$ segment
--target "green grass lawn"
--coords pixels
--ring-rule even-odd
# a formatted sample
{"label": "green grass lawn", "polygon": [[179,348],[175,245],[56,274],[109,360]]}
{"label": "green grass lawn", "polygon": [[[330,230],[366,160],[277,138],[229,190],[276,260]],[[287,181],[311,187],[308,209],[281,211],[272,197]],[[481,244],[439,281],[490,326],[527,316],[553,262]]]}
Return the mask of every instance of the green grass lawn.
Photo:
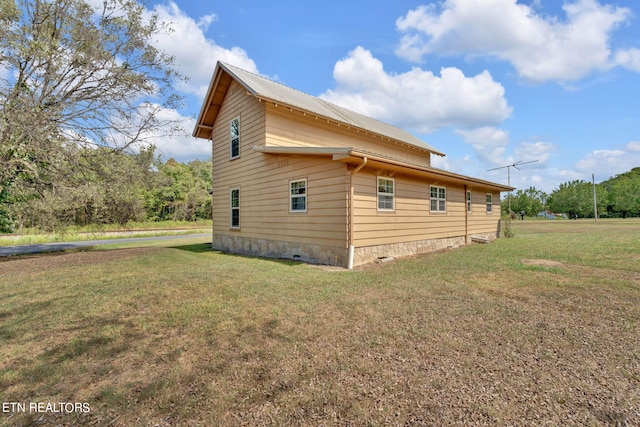
{"label": "green grass lawn", "polygon": [[[152,243],[145,247],[98,248],[88,251],[0,259],[0,394],[2,402],[23,402],[27,411],[2,411],[0,421],[8,425],[203,425],[533,425],[640,426],[640,220],[584,221],[513,221],[515,237],[346,271],[325,269],[289,261],[235,256],[209,250],[204,240]],[[89,404],[90,412],[28,412],[30,403],[76,402]]]}

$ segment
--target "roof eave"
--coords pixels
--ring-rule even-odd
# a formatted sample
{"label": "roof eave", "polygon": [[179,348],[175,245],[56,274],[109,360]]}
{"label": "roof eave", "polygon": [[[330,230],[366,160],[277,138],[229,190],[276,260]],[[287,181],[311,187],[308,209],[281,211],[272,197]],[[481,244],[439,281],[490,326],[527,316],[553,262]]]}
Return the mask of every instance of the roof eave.
{"label": "roof eave", "polygon": [[462,184],[476,184],[483,187],[498,190],[501,192],[513,191],[515,188],[501,184],[472,177],[451,172],[445,170],[417,164],[396,159],[388,158],[383,156],[355,150],[351,150],[349,156],[363,158],[367,157],[369,161],[378,162],[384,164],[389,164],[407,171],[412,171],[420,175],[437,176],[448,180],[452,180]]}
{"label": "roof eave", "polygon": [[[218,61],[212,77],[197,120],[192,135],[197,138],[209,138],[210,134],[213,129],[213,123],[209,124],[205,123],[206,117],[209,110],[214,104],[214,97],[224,73],[244,87],[248,93],[254,96],[258,96],[256,92],[224,63]],[[201,132],[205,130],[206,132]]]}
{"label": "roof eave", "polygon": [[357,160],[367,158],[370,165],[376,163],[383,165],[392,166],[402,171],[423,176],[438,177],[463,184],[468,185],[476,185],[486,188],[503,192],[513,191],[515,188],[501,184],[459,174],[428,166],[416,164],[392,158],[379,154],[355,149],[347,147],[299,147],[277,146],[254,146],[253,151],[269,154],[292,155],[327,156],[332,156],[332,160],[347,163],[351,163]]}
{"label": "roof eave", "polygon": [[208,89],[203,102],[193,131],[192,136],[197,138],[200,137],[200,130],[206,127],[209,128],[209,126],[204,125],[203,121],[206,113],[211,103],[211,97],[214,92],[216,84],[215,84],[218,74],[220,67],[219,61],[215,68],[213,73],[209,84]]}

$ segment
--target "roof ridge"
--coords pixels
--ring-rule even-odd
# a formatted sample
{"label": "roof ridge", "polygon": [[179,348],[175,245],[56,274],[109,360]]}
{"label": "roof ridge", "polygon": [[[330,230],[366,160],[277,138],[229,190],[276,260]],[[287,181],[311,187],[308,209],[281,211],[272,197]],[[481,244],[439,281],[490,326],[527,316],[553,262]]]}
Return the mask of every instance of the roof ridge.
{"label": "roof ridge", "polygon": [[306,96],[315,97],[313,98],[321,99],[300,90],[287,85],[278,81],[272,79],[260,74],[250,71],[244,69],[224,62],[220,61],[221,64],[227,67],[229,67],[262,79],[268,82],[272,83],[277,84],[287,89],[297,92]]}
{"label": "roof ridge", "polygon": [[[307,93],[251,71],[220,61],[220,66],[228,72],[232,73],[253,95],[276,101],[289,106],[308,111],[319,116],[325,117],[383,137],[419,148],[440,156],[444,156],[444,154],[427,143],[404,129],[394,125],[339,105],[335,103]],[[266,85],[274,85],[289,92],[290,96],[272,93],[277,91],[267,86],[262,88],[255,86],[261,83],[249,81],[257,78]],[[299,103],[295,101],[296,96],[305,98],[298,99]],[[315,109],[312,104],[317,105]]]}
{"label": "roof ridge", "polygon": [[367,119],[374,120],[384,125],[393,127],[405,131],[397,126],[387,123],[383,121],[367,115],[346,107],[339,105],[334,102],[329,101],[319,97],[320,96],[315,96],[308,93],[267,77],[260,74],[255,73],[227,63],[220,61],[221,64],[241,71],[245,73],[250,74],[256,77],[260,78],[269,82],[277,84],[283,87],[301,94],[307,96],[311,97],[320,101],[326,104],[349,112],[360,116]]}

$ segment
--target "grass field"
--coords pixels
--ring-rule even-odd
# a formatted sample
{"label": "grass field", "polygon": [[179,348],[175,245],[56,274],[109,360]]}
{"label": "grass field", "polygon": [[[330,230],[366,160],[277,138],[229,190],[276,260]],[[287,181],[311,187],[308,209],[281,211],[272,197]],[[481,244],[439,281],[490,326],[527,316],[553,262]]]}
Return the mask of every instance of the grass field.
{"label": "grass field", "polygon": [[110,239],[115,239],[123,237],[147,237],[171,235],[183,235],[195,233],[211,232],[212,220],[198,220],[197,222],[191,221],[166,221],[156,222],[152,221],[128,223],[124,226],[117,224],[96,224],[82,227],[70,226],[62,228],[56,232],[46,233],[39,229],[25,229],[13,234],[0,234],[0,246],[6,246],[35,244]]}
{"label": "grass field", "polygon": [[[640,426],[640,220],[590,221],[513,221],[515,237],[347,271],[315,267],[288,261],[251,258],[212,252],[203,241],[186,240],[138,248],[122,248],[0,259],[0,394],[3,405],[0,422],[9,425],[181,426],[186,425],[341,425]],[[53,412],[70,406],[46,407],[46,403],[79,402],[81,411]],[[44,412],[28,411],[33,403],[41,402]],[[25,412],[11,406],[10,402],[25,404]]]}

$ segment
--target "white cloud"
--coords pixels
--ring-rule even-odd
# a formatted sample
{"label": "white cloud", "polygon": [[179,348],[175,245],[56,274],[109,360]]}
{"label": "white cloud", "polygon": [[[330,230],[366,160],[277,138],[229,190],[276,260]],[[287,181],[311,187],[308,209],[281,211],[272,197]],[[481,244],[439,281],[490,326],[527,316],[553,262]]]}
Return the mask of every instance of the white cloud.
{"label": "white cloud", "polygon": [[215,14],[211,14],[200,17],[197,24],[199,28],[201,28],[203,32],[207,32],[210,26],[213,22],[217,21],[217,15]]}
{"label": "white cloud", "polygon": [[615,63],[621,66],[629,69],[633,71],[640,72],[640,49],[634,48],[630,48],[617,51],[615,57]]}
{"label": "white cloud", "polygon": [[211,157],[211,142],[207,140],[194,138],[190,135],[196,122],[193,118],[185,117],[175,110],[171,109],[160,109],[157,114],[157,118],[161,123],[165,123],[164,128],[156,129],[143,136],[155,145],[157,154],[161,155],[164,159],[173,158],[179,161],[189,161],[195,159],[206,159]]}
{"label": "white cloud", "polygon": [[595,71],[606,70],[616,65],[637,69],[640,64],[639,54],[635,48],[611,54],[610,39],[612,31],[631,17],[630,9],[599,4],[596,0],[578,0],[564,4],[565,19],[538,14],[532,7],[519,3],[515,0],[445,0],[439,9],[434,3],[410,11],[396,22],[397,28],[405,34],[396,52],[401,57],[418,62],[427,54],[489,56],[510,62],[521,76],[532,81],[575,81]]}
{"label": "white cloud", "polygon": [[595,150],[582,158],[575,166],[576,171],[585,174],[595,173],[601,180],[626,172],[640,165],[640,142],[630,142],[620,149],[615,149]]}
{"label": "white cloud", "polygon": [[371,52],[361,47],[357,47],[345,58],[337,62],[334,68],[335,89],[326,91],[321,98],[379,120],[422,133],[426,133],[449,126],[469,128],[497,124],[508,118],[512,110],[504,96],[504,87],[493,79],[489,72],[485,71],[473,77],[467,77],[458,68],[442,68],[439,76],[416,67],[406,73],[398,74],[387,73],[384,69],[381,61],[373,57]]}
{"label": "white cloud", "polygon": [[522,143],[517,146],[514,151],[515,157],[523,162],[530,161],[537,161],[540,165],[547,163],[556,147],[555,145],[547,142],[539,141],[538,142],[528,143]]}
{"label": "white cloud", "polygon": [[490,166],[498,166],[507,162],[505,156],[506,148],[509,143],[509,135],[506,131],[496,128],[488,126],[469,130],[457,130],[456,133],[462,136],[465,142],[471,145],[476,155],[483,164]]}
{"label": "white cloud", "polygon": [[175,62],[181,72],[189,78],[188,82],[179,84],[178,88],[181,92],[198,95],[202,98],[205,96],[212,73],[218,60],[232,64],[252,72],[258,72],[256,64],[248,55],[246,51],[238,47],[226,48],[218,45],[206,38],[204,32],[208,26],[215,21],[215,15],[209,15],[202,17],[197,21],[187,15],[173,1],[165,4],[156,5],[154,11],[162,22],[170,24],[174,32],[158,35],[155,44],[164,52],[175,57]]}
{"label": "white cloud", "polygon": [[[165,34],[159,34],[154,42],[156,47],[175,58],[175,64],[180,72],[188,78],[187,82],[176,83],[176,90],[185,95],[195,95],[198,99],[194,105],[198,104],[205,96],[213,71],[218,60],[232,64],[252,72],[259,73],[256,64],[248,55],[246,51],[239,47],[225,48],[205,36],[205,31],[219,19],[214,13],[195,19],[185,14],[175,2],[171,2],[156,5],[153,11],[147,11],[149,18],[152,12],[157,14],[161,22],[169,25],[173,32]],[[175,110],[163,109],[159,114],[159,119],[168,126],[142,136],[145,140],[154,144],[159,155],[166,159],[172,157],[179,161],[189,161],[195,159],[205,159],[211,157],[211,146],[209,141],[192,137],[191,132],[195,124],[194,119],[186,116]]]}
{"label": "white cloud", "polygon": [[[141,132],[138,126],[127,119],[120,122],[116,119],[108,137],[109,144],[114,147],[125,147],[135,135],[138,142],[128,148],[135,150],[151,145],[156,146],[156,154],[161,155],[164,159],[173,158],[179,161],[189,161],[195,159],[206,159],[211,157],[211,142],[207,140],[192,138],[191,133],[195,123],[194,119],[183,115],[174,109],[165,108],[158,104],[144,103],[137,107],[134,122],[143,120],[152,114],[155,119],[154,125],[147,128]],[[78,134],[74,135],[73,130],[66,130],[67,134],[79,142],[92,144],[92,141],[78,139]]]}
{"label": "white cloud", "polygon": [[161,155],[163,159],[173,158],[179,161],[186,162],[196,159],[204,160],[210,158],[212,154],[211,149],[211,143],[209,140],[194,138],[189,136],[195,124],[195,119],[183,117],[182,122],[188,134],[176,134],[168,137],[158,138],[154,140],[157,154]]}

